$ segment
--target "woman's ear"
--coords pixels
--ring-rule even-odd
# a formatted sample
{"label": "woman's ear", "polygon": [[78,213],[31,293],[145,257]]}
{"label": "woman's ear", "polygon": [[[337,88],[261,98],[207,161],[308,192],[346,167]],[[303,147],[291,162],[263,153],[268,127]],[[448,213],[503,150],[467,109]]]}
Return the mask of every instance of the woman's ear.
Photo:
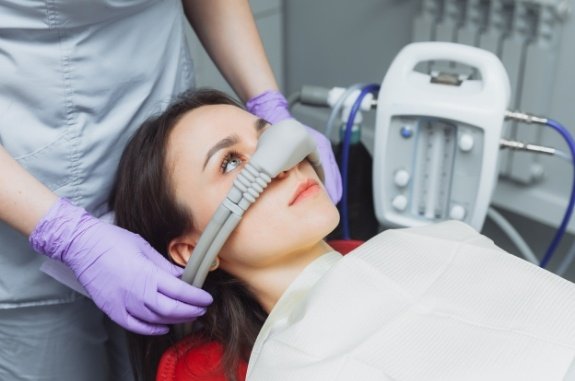
{"label": "woman's ear", "polygon": [[213,262],[209,269],[210,272],[215,270],[219,268],[220,264],[220,260],[218,255]]}
{"label": "woman's ear", "polygon": [[195,240],[188,236],[183,236],[172,240],[168,246],[168,254],[173,261],[183,267],[185,267],[191,256],[196,244]]}
{"label": "woman's ear", "polygon": [[[197,243],[197,238],[193,235],[189,235],[185,236],[179,237],[170,242],[168,246],[168,254],[172,260],[180,266],[185,267],[188,262]],[[220,262],[219,256],[217,256],[214,261],[210,267],[209,271],[213,271],[219,268]]]}

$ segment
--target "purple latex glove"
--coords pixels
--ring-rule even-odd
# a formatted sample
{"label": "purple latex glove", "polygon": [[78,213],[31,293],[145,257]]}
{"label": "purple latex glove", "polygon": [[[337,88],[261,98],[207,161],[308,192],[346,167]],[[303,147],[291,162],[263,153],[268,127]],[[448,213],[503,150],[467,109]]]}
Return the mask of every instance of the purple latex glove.
{"label": "purple latex glove", "polygon": [[62,262],[71,268],[78,280],[84,287],[98,307],[104,311],[110,318],[128,330],[145,335],[163,334],[168,332],[167,324],[175,324],[189,321],[204,314],[207,306],[213,301],[209,294],[178,279],[183,270],[169,262],[156,251],[140,236],[91,216],[82,208],[74,206],[64,199],[59,199],[38,224],[30,236],[29,241],[35,251]]}
{"label": "purple latex glove", "polygon": [[[334,156],[330,141],[321,133],[307,126],[305,127],[315,140],[319,153],[325,176],[324,184],[329,195],[334,203],[338,203],[342,196],[342,182],[341,175]],[[278,91],[270,90],[250,99],[246,104],[248,111],[255,115],[273,124],[289,118],[293,118],[289,111],[288,102],[284,96]]]}

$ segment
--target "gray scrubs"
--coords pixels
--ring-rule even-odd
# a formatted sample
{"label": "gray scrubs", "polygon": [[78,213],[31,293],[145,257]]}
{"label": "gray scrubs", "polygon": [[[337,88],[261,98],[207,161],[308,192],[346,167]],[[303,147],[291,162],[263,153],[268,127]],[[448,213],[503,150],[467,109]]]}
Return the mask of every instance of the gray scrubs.
{"label": "gray scrubs", "polygon": [[[106,213],[106,200],[118,159],[127,140],[139,124],[150,115],[161,110],[170,98],[193,85],[192,64],[186,39],[186,22],[180,0],[0,0],[0,143],[22,166],[56,193],[98,216]],[[44,258],[30,250],[27,238],[0,223],[0,380],[105,380],[110,370],[107,350],[110,336],[105,317],[88,300],[38,271]]]}

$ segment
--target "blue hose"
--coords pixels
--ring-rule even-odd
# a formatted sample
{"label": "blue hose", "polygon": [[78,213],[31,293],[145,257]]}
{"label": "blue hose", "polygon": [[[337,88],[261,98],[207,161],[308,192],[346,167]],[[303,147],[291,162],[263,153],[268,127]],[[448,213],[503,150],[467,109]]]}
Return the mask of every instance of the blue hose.
{"label": "blue hose", "polygon": [[343,239],[347,240],[351,239],[350,234],[347,192],[348,194],[348,178],[349,152],[353,125],[356,115],[359,110],[363,98],[369,93],[375,93],[379,91],[380,86],[376,84],[370,84],[363,87],[362,88],[358,97],[352,105],[346,125],[342,148],[341,172],[342,176],[342,198],[340,204],[340,209],[342,224],[342,231]]}
{"label": "blue hose", "polygon": [[559,243],[565,233],[567,226],[572,214],[575,201],[575,142],[569,132],[562,125],[555,121],[550,119],[546,119],[546,125],[554,129],[561,134],[568,146],[572,157],[574,173],[572,183],[572,187],[569,202],[562,221],[558,229],[543,258],[540,263],[540,267],[545,268],[549,262]]}

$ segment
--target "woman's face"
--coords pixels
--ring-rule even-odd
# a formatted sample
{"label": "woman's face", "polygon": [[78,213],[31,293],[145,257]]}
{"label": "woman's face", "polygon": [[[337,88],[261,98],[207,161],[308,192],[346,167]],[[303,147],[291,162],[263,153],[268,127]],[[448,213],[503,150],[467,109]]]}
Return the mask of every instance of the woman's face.
{"label": "woman's face", "polygon": [[[185,240],[195,246],[212,215],[231,188],[235,178],[249,160],[255,150],[259,136],[266,125],[262,120],[237,107],[229,105],[211,105],[201,107],[185,114],[176,125],[169,138],[167,156],[168,167],[171,168],[170,179],[178,202],[188,207],[193,217],[193,231],[186,235]],[[287,263],[294,257],[317,246],[326,235],[334,229],[339,220],[339,214],[328,196],[312,166],[305,159],[299,165],[277,176],[248,210],[220,252],[221,268],[238,277],[245,273],[244,269],[263,268]]]}

